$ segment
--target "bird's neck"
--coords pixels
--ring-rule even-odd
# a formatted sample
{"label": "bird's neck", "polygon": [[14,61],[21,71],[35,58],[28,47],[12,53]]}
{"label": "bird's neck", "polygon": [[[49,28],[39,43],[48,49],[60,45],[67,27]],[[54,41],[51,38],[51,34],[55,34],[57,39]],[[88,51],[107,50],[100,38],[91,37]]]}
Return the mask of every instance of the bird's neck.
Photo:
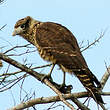
{"label": "bird's neck", "polygon": [[20,36],[22,36],[22,37],[32,44],[36,46],[37,42],[36,44],[36,32],[37,28],[36,30],[37,26],[37,24],[38,26],[40,22],[35,20],[32,20],[30,26],[29,30],[28,30]]}
{"label": "bird's neck", "polygon": [[29,42],[34,45],[35,45],[35,41],[33,36],[31,35],[33,34],[28,33],[27,34],[23,34],[22,37]]}

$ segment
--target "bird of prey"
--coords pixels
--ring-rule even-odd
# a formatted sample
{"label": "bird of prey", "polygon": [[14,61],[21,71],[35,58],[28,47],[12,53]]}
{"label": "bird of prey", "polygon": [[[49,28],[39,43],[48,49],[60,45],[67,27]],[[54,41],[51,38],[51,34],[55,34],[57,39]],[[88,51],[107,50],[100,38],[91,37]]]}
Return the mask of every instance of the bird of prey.
{"label": "bird of prey", "polygon": [[22,36],[22,37],[35,46],[36,46],[40,55],[44,60],[52,62],[53,64],[51,71],[48,76],[50,76],[55,65],[56,64],[61,68],[64,73],[67,72],[71,74],[74,74],[80,81],[87,90],[91,95],[97,103],[104,103],[102,98],[99,92],[99,87],[100,89],[101,85],[97,78],[93,74],[88,67],[84,58],[81,53],[76,39],[74,35],[65,27],[60,24],[52,22],[41,22],[32,18],[33,17],[28,16],[24,18],[17,21],[14,27],[13,36],[18,35]]}

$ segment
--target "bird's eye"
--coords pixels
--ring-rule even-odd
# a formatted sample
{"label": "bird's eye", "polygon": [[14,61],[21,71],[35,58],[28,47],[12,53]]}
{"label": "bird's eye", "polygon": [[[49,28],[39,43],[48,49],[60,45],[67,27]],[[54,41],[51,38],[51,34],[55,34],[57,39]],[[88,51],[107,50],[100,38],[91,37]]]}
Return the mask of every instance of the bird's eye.
{"label": "bird's eye", "polygon": [[23,29],[27,28],[26,27],[25,23],[24,25],[23,23],[20,27]]}

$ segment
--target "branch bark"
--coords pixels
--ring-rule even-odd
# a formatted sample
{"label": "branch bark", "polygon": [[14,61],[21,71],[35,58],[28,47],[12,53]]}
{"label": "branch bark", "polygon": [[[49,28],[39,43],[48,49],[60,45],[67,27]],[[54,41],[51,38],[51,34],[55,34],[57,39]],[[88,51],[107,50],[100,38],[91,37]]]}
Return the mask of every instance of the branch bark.
{"label": "branch bark", "polygon": [[[19,110],[24,109],[35,105],[36,104],[43,104],[50,103],[58,101],[61,101],[59,97],[60,96],[53,96],[49,97],[43,97],[30,100],[26,102],[24,102],[20,104],[18,104],[18,105],[11,108],[8,110],[16,110],[14,109]],[[88,95],[88,93],[86,92],[81,92],[79,93],[65,94],[63,95],[64,99],[68,100],[69,99],[74,98],[77,97],[75,98],[87,97]],[[85,108],[84,110],[86,110]],[[89,110],[88,108],[87,110]]]}
{"label": "branch bark", "polygon": [[[54,102],[61,101],[59,97],[60,96],[52,96],[48,97],[43,97],[30,100],[26,102],[21,103],[9,109],[10,110],[15,110],[13,109],[19,110],[27,108],[33,106],[37,104],[45,104]],[[83,98],[88,97],[88,93],[86,92],[79,92],[77,93],[65,94],[62,96],[66,99],[64,100],[68,100],[74,98],[73,100],[76,98]],[[110,92],[103,92],[100,94],[106,96],[110,95]],[[89,110],[88,107],[87,110]],[[86,110],[85,108],[84,110]]]}

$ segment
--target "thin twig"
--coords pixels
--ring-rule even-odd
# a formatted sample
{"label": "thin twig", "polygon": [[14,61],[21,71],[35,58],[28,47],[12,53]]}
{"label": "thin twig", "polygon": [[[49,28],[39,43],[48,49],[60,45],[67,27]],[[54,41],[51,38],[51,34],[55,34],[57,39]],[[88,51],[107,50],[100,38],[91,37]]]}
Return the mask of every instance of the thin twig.
{"label": "thin twig", "polygon": [[82,110],[91,110],[87,107],[76,98],[75,97],[70,99]]}
{"label": "thin twig", "polygon": [[[0,74],[0,77],[4,76],[8,76],[15,75],[24,71],[21,70],[19,71],[18,71],[10,73],[6,73]],[[51,64],[45,64],[47,65],[43,65],[31,68],[32,69],[39,69],[47,67],[53,65]],[[28,75],[27,74],[27,76],[28,76]]]}
{"label": "thin twig", "polygon": [[12,48],[5,51],[4,54],[5,54],[13,50],[14,51],[16,50],[14,49],[21,48],[30,48],[28,46],[32,44],[25,44],[27,45],[16,46],[12,47]]}
{"label": "thin twig", "polygon": [[[22,79],[25,77],[21,76],[20,77],[11,81],[7,84],[0,88],[1,89],[0,92],[2,92],[10,89]],[[10,83],[11,85],[8,87],[7,87]]]}
{"label": "thin twig", "polygon": [[[5,25],[3,25],[0,29],[0,31],[7,25],[6,23]],[[4,0],[0,0],[0,2],[2,1]]]}
{"label": "thin twig", "polygon": [[[99,38],[95,39],[94,42],[93,42],[89,44],[89,40],[88,43],[88,44],[85,48],[83,47],[84,48],[80,51],[82,52],[88,49],[92,46],[96,44],[98,41],[99,43],[99,40],[105,35],[106,29],[104,32],[100,34]],[[82,44],[81,43],[81,45],[82,45]]]}

